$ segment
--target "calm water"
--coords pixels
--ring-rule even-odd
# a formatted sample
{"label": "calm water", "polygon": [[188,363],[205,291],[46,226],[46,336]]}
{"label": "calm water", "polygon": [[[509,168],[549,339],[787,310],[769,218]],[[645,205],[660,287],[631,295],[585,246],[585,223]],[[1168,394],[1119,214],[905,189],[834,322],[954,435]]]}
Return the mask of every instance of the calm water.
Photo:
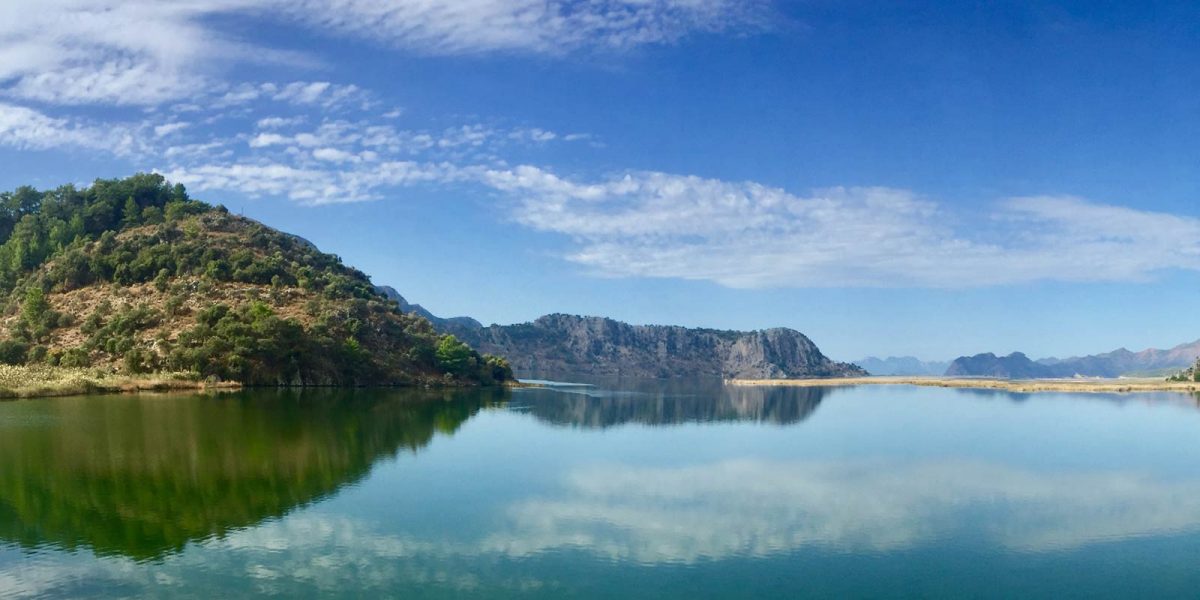
{"label": "calm water", "polygon": [[505,392],[252,392],[213,396],[92,397],[0,403],[0,597],[238,597],[248,595],[387,597],[892,597],[1196,597],[1200,586],[1200,413],[1193,398],[1181,395],[1018,395],[925,388],[871,387],[841,389],[724,388],[717,383],[638,382]]}

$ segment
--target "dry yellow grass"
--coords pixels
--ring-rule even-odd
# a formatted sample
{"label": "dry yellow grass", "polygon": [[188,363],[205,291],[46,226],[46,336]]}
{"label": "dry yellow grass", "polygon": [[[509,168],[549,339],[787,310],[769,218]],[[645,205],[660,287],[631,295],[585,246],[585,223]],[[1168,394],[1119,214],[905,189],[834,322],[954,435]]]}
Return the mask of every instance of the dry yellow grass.
{"label": "dry yellow grass", "polygon": [[102,369],[41,366],[22,366],[0,365],[0,398],[25,398],[76,395],[92,393],[106,393],[238,387],[234,382],[210,383],[202,381],[193,373],[161,373],[143,376],[129,376],[113,374]]}
{"label": "dry yellow grass", "polygon": [[992,389],[1019,392],[1074,392],[1115,393],[1169,391],[1185,393],[1190,392],[1200,392],[1200,382],[1173,382],[1151,378],[1018,380],[962,378],[916,377],[860,377],[855,378],[803,379],[771,379],[765,380],[731,379],[725,382],[730,385],[747,386],[790,386],[807,387],[873,385],[906,385],[953,388]]}

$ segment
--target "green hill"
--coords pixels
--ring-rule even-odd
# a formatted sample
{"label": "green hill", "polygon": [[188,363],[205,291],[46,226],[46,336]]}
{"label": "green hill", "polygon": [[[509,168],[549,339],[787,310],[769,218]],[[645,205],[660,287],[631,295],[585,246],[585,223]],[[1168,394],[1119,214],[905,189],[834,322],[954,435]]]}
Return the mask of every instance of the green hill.
{"label": "green hill", "polygon": [[503,359],[482,356],[452,337],[439,335],[423,317],[402,312],[396,303],[379,294],[366,275],[317,250],[311,243],[188,197],[183,185],[170,185],[160,175],[140,174],[125,179],[99,180],[83,190],[70,185],[44,192],[26,186],[0,195],[0,362],[96,368],[123,374],[179,371],[255,385],[408,385],[415,384],[490,385],[512,377]]}

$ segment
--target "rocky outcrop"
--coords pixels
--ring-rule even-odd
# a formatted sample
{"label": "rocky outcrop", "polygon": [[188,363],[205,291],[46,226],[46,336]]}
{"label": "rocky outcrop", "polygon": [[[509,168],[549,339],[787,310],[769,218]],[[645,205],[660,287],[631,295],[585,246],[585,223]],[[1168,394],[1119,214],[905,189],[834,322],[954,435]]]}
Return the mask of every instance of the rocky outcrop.
{"label": "rocky outcrop", "polygon": [[506,357],[517,371],[653,377],[708,376],[734,378],[802,378],[859,376],[867,373],[855,365],[835,362],[824,356],[812,341],[797,331],[781,328],[749,332],[688,328],[676,326],[632,325],[606,318],[551,314],[530,323],[503,326],[475,327],[444,323],[441,327],[479,350]]}

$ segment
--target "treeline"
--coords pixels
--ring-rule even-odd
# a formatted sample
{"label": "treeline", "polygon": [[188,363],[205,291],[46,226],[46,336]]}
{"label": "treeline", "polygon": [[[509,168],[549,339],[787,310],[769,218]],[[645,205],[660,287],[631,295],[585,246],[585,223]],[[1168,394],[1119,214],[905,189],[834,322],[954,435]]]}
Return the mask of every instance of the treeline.
{"label": "treeline", "polygon": [[[45,193],[26,186],[0,195],[0,292],[7,295],[2,307],[11,318],[7,339],[0,340],[0,361],[9,363],[44,362],[74,367],[109,362],[129,372],[183,370],[247,383],[348,385],[416,383],[437,375],[446,380],[487,383],[511,378],[511,370],[503,359],[481,356],[454,338],[437,335],[425,319],[400,312],[396,304],[379,295],[365,275],[302,240],[188,197],[186,190],[152,173],[123,179],[98,181],[83,190],[67,185]],[[66,315],[53,310],[47,296],[89,287],[112,286],[113,291],[151,283],[153,299],[119,307],[107,298],[86,315]],[[77,326],[84,342],[69,348],[52,344],[56,329]],[[252,285],[252,298],[228,298],[228,286],[235,283]]]}

